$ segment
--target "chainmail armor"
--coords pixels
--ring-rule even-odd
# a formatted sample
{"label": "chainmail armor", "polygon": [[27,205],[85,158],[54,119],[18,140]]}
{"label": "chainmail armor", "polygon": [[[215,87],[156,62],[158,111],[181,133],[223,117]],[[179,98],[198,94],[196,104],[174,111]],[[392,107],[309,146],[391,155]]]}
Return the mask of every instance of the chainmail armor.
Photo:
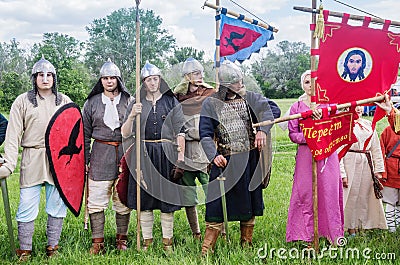
{"label": "chainmail armor", "polygon": [[252,124],[249,111],[245,100],[241,98],[228,101],[225,102],[218,113],[218,119],[220,123],[218,126],[218,132],[216,136],[217,144],[217,149],[219,153],[225,156],[235,153],[246,152],[254,148],[255,135],[252,128]]}

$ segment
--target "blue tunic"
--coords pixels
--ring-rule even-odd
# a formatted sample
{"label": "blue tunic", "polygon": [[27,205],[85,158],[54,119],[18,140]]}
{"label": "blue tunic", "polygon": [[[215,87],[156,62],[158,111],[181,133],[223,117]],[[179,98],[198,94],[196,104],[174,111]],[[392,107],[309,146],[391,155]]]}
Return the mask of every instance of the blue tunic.
{"label": "blue tunic", "polygon": [[8,123],[7,119],[1,114],[0,115],[0,145],[4,142],[6,133],[6,131]]}

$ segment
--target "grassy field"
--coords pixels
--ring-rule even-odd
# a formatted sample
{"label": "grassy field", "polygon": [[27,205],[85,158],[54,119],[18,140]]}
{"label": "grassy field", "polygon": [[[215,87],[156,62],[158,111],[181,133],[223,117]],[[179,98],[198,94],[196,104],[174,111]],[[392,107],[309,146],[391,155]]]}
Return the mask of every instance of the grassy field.
{"label": "grassy field", "polygon": [[[65,220],[60,242],[61,248],[58,256],[51,259],[46,258],[44,249],[47,243],[45,234],[47,217],[44,211],[44,198],[42,201],[39,215],[35,223],[35,231],[33,239],[33,256],[28,264],[159,264],[284,264],[400,264],[400,230],[393,234],[386,231],[366,231],[354,238],[348,240],[347,245],[341,248],[331,250],[331,254],[325,252],[325,256],[312,258],[300,258],[305,245],[301,242],[285,243],[285,234],[287,214],[292,185],[295,160],[296,145],[290,142],[286,132],[282,131],[277,125],[273,129],[274,147],[275,153],[271,181],[269,187],[264,192],[265,209],[263,217],[257,217],[252,248],[241,249],[240,244],[240,228],[238,222],[230,222],[229,227],[230,243],[219,239],[216,246],[216,253],[205,258],[200,257],[201,244],[191,238],[191,232],[187,223],[184,210],[176,211],[175,216],[174,230],[175,250],[173,254],[168,256],[162,251],[161,232],[158,211],[156,217],[154,231],[154,248],[150,251],[145,253],[136,251],[136,214],[132,212],[129,234],[129,250],[122,253],[117,252],[114,247],[115,235],[115,218],[111,208],[106,211],[105,241],[107,252],[104,256],[91,256],[87,253],[91,245],[91,233],[83,229],[83,213],[76,219],[70,212]],[[8,237],[4,210],[1,202],[0,211],[0,264],[17,263],[17,259],[10,254]],[[16,213],[19,199],[19,182],[18,173],[14,173],[8,180],[9,193],[13,219]],[[283,113],[287,110],[294,100],[276,100]],[[204,233],[204,205],[199,205],[199,218],[202,232]],[[385,119],[378,123],[377,129],[379,133],[388,125]],[[320,248],[328,247],[325,239],[320,239]],[[13,220],[15,238],[17,233],[15,220]]]}

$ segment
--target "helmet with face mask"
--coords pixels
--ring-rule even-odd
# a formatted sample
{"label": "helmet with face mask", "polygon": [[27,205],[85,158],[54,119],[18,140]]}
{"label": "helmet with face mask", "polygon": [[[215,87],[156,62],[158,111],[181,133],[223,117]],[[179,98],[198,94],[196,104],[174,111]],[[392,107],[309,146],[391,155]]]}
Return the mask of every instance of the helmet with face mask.
{"label": "helmet with face mask", "polygon": [[233,63],[228,60],[225,60],[221,63],[218,74],[219,81],[221,85],[228,85],[236,83],[242,80],[243,78],[243,74],[241,70],[237,65]]}
{"label": "helmet with face mask", "polygon": [[56,96],[56,105],[59,105],[61,102],[61,94],[57,93],[56,85],[57,83],[57,79],[56,72],[55,68],[52,63],[45,59],[43,55],[42,54],[42,58],[33,65],[31,73],[32,89],[32,90],[28,92],[28,98],[31,103],[36,107],[37,107],[37,103],[36,96],[38,94],[38,90],[36,81],[38,73],[43,73],[43,81],[47,83],[47,73],[51,73],[53,77],[53,82],[52,91]]}
{"label": "helmet with face mask", "polygon": [[112,62],[110,58],[108,58],[107,62],[104,63],[100,70],[100,77],[114,76],[122,78],[121,77],[121,73],[119,68]]}
{"label": "helmet with face mask", "polygon": [[51,73],[56,74],[56,71],[54,66],[49,61],[45,59],[43,55],[42,54],[42,58],[34,64],[31,74],[33,75],[39,73],[39,72],[43,72],[45,77],[46,75],[47,77],[47,73]]}
{"label": "helmet with face mask", "polygon": [[142,81],[149,76],[152,76],[156,75],[161,76],[161,70],[156,66],[152,64],[147,61],[146,62],[142,69],[141,70],[141,79]]}

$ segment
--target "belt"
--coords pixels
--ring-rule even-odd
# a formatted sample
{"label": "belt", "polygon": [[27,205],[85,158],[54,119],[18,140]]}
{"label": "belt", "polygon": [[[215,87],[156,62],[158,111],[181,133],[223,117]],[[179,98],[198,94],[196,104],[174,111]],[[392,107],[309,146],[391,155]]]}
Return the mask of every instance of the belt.
{"label": "belt", "polygon": [[348,152],[360,153],[364,153],[366,156],[370,170],[372,176],[374,176],[373,168],[373,164],[371,154],[369,151],[359,150],[351,150],[351,148]]}
{"label": "belt", "polygon": [[112,141],[105,141],[97,139],[95,139],[95,142],[98,142],[104,144],[110,145],[115,147],[116,155],[116,163],[118,167],[120,163],[119,159],[119,155],[118,148],[121,143],[122,142]]}
{"label": "belt", "polygon": [[365,154],[369,165],[373,183],[373,187],[375,195],[375,196],[377,199],[381,199],[383,196],[381,191],[383,188],[383,186],[375,175],[373,171],[373,164],[371,155],[370,151],[358,150],[349,150],[349,152],[362,153],[364,153]]}
{"label": "belt", "polygon": [[101,143],[114,146],[118,147],[121,143],[122,142],[114,141],[105,141],[97,139],[95,139],[95,141]]}
{"label": "belt", "polygon": [[174,143],[174,142],[168,139],[159,139],[157,140],[143,140],[143,142],[154,143],[164,143],[162,142]]}

